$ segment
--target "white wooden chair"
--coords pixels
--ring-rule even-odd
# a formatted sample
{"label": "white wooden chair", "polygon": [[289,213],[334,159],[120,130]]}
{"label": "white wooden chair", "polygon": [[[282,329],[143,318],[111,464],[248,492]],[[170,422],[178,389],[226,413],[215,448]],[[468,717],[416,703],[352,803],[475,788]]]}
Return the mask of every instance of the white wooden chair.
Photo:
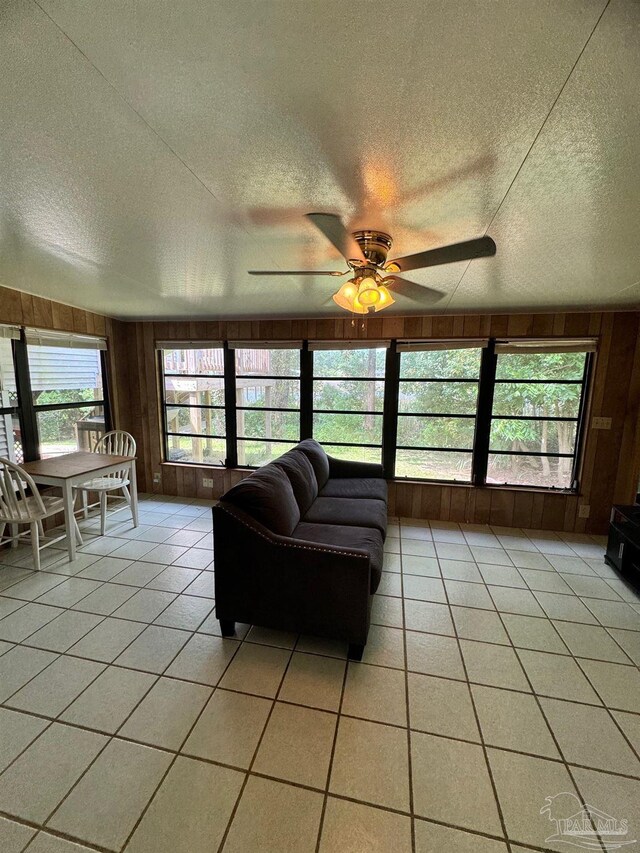
{"label": "white wooden chair", "polygon": [[[131,503],[129,471],[124,469],[114,473],[99,477],[77,486],[75,490],[81,494],[83,514],[87,519],[89,507],[99,505],[101,517],[101,535],[105,534],[107,507],[107,497],[118,497],[109,493],[116,491],[121,491],[129,508],[131,508]],[[96,443],[92,452],[124,456],[136,456],[136,442],[132,435],[122,430],[115,430],[105,433]],[[99,503],[88,505],[88,494],[91,490],[99,493]],[[123,507],[119,507],[116,512]]]}
{"label": "white wooden chair", "polygon": [[[40,551],[65,538],[65,535],[75,535],[81,546],[83,542],[75,517],[73,519],[73,531],[45,540],[43,519],[64,511],[63,498],[46,495],[42,496],[30,475],[17,465],[5,458],[0,458],[0,545],[11,542],[11,547],[17,547],[20,538],[30,537],[35,569],[40,571]],[[30,529],[19,532],[19,525],[28,525]],[[8,537],[3,535],[8,524],[11,533]],[[29,489],[31,494],[26,494]]]}

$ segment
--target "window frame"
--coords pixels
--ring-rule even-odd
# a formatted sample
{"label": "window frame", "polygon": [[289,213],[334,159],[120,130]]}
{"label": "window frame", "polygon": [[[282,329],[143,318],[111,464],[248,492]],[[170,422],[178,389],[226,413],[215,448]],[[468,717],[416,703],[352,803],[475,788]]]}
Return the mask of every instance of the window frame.
{"label": "window frame", "polygon": [[[402,483],[416,482],[428,484],[577,494],[580,484],[579,477],[583,460],[596,351],[585,350],[584,370],[581,380],[552,380],[560,384],[580,384],[579,416],[575,419],[577,426],[570,487],[544,486],[533,484],[487,483],[487,470],[490,453],[490,439],[495,387],[501,380],[496,379],[497,359],[496,338],[489,338],[478,344],[481,354],[478,379],[438,377],[400,378],[402,351],[398,349],[398,340],[356,342],[326,341],[318,349],[339,350],[387,348],[384,372],[380,377],[327,376],[314,373],[314,351],[318,342],[306,340],[300,342],[300,376],[273,376],[274,379],[300,380],[300,441],[314,436],[314,414],[371,415],[381,419],[381,443],[325,442],[329,446],[380,449],[384,477]],[[224,406],[212,406],[217,409],[225,408],[227,455],[222,465],[168,459],[164,365],[163,350],[183,348],[187,341],[157,342],[164,462],[205,467],[254,469],[261,466],[237,465],[237,408],[254,411],[298,411],[276,407],[236,406],[236,389],[235,349],[251,349],[251,342],[236,343],[222,342],[224,353]],[[478,389],[475,414],[468,413],[398,412],[401,382],[431,382],[476,384]],[[399,418],[406,417],[442,417],[473,420],[475,424],[472,450],[447,447],[397,445]],[[458,480],[434,478],[396,476],[396,453],[404,449],[439,452],[462,452],[471,454],[471,479]],[[314,405],[314,385],[316,381],[376,382],[384,384],[383,408],[378,411],[347,409],[316,409]],[[545,456],[554,457],[560,454],[519,451],[506,451],[500,455]],[[270,441],[274,443],[291,444],[289,439],[240,437],[248,441]],[[548,342],[560,346],[569,339],[549,337]],[[200,348],[219,347],[221,342],[202,342]],[[550,384],[551,380],[526,380],[527,384]],[[494,418],[499,419],[532,420],[516,415]],[[443,340],[433,339],[434,344],[443,344]],[[548,420],[567,420],[549,416]],[[274,350],[279,342],[272,341]]]}
{"label": "window frame", "polygon": [[10,355],[16,389],[16,404],[12,406],[2,406],[0,403],[0,417],[4,417],[8,415],[12,420],[17,415],[21,433],[21,441],[24,461],[27,461],[25,456],[24,433],[22,419],[22,410],[20,396],[20,392],[17,374],[16,365],[15,344],[18,339],[14,338],[2,338],[10,340]]}
{"label": "window frame", "polygon": [[[491,348],[494,361],[491,403],[491,411],[487,422],[482,424],[482,428],[487,434],[485,463],[487,467],[490,455],[506,456],[543,457],[549,459],[567,458],[572,460],[571,469],[571,483],[568,487],[554,486],[543,486],[532,483],[486,483],[487,470],[485,466],[483,485],[499,488],[535,490],[563,493],[576,493],[579,489],[579,474],[582,463],[586,426],[586,415],[591,387],[591,380],[596,352],[584,350],[585,358],[581,378],[564,380],[534,379],[500,379],[495,377],[498,363],[499,354],[495,352],[495,339]],[[576,417],[557,417],[553,416],[529,417],[514,415],[494,415],[493,410],[494,393],[497,386],[510,384],[543,385],[580,385],[580,395]],[[500,451],[491,449],[491,427],[494,420],[566,422],[576,423],[576,435],[573,453],[561,453],[529,451]]]}
{"label": "window frame", "polygon": [[[314,365],[315,357],[312,351],[311,368],[311,395],[310,404],[311,426],[311,437],[314,437],[314,418],[315,414],[370,416],[380,419],[381,427],[380,443],[358,442],[323,442],[330,447],[340,447],[367,448],[381,451],[379,461],[373,464],[382,464],[384,470],[385,448],[385,413],[386,399],[389,392],[387,381],[388,354],[391,350],[391,342],[369,341],[364,340],[356,346],[340,346],[341,341],[327,342],[327,346],[322,346],[318,351],[345,351],[343,352],[386,349],[386,355],[383,375],[379,377],[359,376],[336,376],[316,375]],[[381,383],[383,387],[383,406],[379,411],[367,409],[358,410],[350,409],[316,409],[313,400],[313,393],[316,382],[341,382],[339,381]],[[336,344],[330,347],[329,343]]]}
{"label": "window frame", "polygon": [[[186,341],[178,341],[174,342],[164,341],[172,346],[157,347],[157,361],[159,376],[159,393],[161,412],[163,461],[172,464],[181,464],[196,465],[216,468],[237,467],[229,464],[229,417],[228,394],[228,348],[226,342],[214,341],[202,341],[200,349],[221,349],[223,356],[223,365],[221,373],[202,374],[166,373],[164,362],[164,352],[168,350],[193,349],[194,347],[185,347]],[[167,376],[177,376],[181,378],[192,378],[196,379],[208,376],[215,379],[222,379],[223,384],[222,388],[224,404],[173,404],[167,402],[165,380]],[[171,408],[202,409],[224,412],[225,428],[225,435],[194,433],[176,433],[168,430],[167,410]],[[215,465],[211,463],[192,461],[173,460],[169,458],[169,438],[182,436],[205,439],[211,439],[225,442],[226,456],[222,465]]]}
{"label": "window frame", "polygon": [[[401,377],[402,365],[402,355],[411,353],[411,350],[404,350],[398,353],[398,401],[402,383],[472,384],[477,388],[475,413],[413,412],[403,412],[397,411],[396,416],[398,425],[401,418],[417,417],[422,418],[445,418],[469,420],[473,420],[474,424],[473,435],[470,448],[434,446],[402,445],[395,442],[395,450],[411,450],[424,452],[445,453],[462,453],[470,456],[470,470],[469,479],[426,478],[398,476],[394,469],[394,478],[401,482],[422,482],[469,486],[474,484],[474,475],[481,375],[482,375],[482,357],[485,347],[483,342],[478,342],[477,347],[466,346],[461,349],[480,349],[480,358],[477,378],[463,378],[433,377],[429,376],[405,378]],[[437,347],[438,351],[451,351],[458,348],[452,345],[448,350],[445,346]]]}
{"label": "window frame", "polygon": [[[289,446],[297,443],[301,440],[302,430],[302,349],[295,349],[283,342],[279,348],[276,341],[270,346],[252,347],[249,342],[243,342],[242,346],[236,345],[229,347],[233,360],[235,388],[235,406],[236,444],[235,451],[237,459],[239,441],[279,444]],[[268,379],[288,381],[297,381],[299,386],[299,406],[295,408],[286,408],[270,406],[238,406],[237,401],[238,379]],[[297,439],[264,438],[238,434],[238,411],[247,412],[278,412],[294,414],[298,413],[298,435]],[[236,368],[236,352],[251,349],[272,352],[279,349],[283,350],[296,351],[298,355],[299,370],[298,375],[253,374],[239,374]],[[245,469],[255,470],[262,466],[237,463],[237,467]]]}
{"label": "window frame", "polygon": [[26,328],[20,327],[20,339],[12,339],[12,353],[18,402],[16,407],[0,409],[0,413],[5,414],[11,412],[18,415],[20,425],[24,463],[41,459],[39,427],[37,416],[38,412],[97,407],[103,408],[105,432],[112,430],[112,415],[109,379],[108,351],[103,349],[99,350],[100,366],[103,394],[102,399],[52,404],[34,404],[31,383]]}

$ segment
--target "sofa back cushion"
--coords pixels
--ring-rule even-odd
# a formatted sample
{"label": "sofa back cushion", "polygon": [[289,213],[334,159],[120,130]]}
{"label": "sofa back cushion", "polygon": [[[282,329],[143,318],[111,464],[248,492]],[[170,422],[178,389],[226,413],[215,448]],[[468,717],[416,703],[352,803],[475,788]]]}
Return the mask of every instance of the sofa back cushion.
{"label": "sofa back cushion", "polygon": [[309,460],[315,472],[318,488],[320,490],[324,487],[329,477],[329,463],[327,455],[321,445],[313,439],[306,439],[297,445],[297,449],[303,452]]}
{"label": "sofa back cushion", "polygon": [[300,512],[290,480],[282,468],[272,463],[260,469],[238,483],[223,496],[222,500],[234,504],[276,534],[289,536],[300,521]]}
{"label": "sofa back cushion", "polygon": [[282,468],[286,473],[290,481],[301,514],[303,517],[318,496],[318,484],[314,470],[307,456],[301,451],[294,449],[275,460],[274,464]]}

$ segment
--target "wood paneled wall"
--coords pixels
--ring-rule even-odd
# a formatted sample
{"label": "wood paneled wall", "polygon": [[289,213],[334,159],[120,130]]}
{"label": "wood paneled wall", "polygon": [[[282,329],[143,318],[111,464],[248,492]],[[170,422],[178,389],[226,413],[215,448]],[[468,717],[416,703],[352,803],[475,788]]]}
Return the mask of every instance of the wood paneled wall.
{"label": "wood paneled wall", "polygon": [[[534,490],[396,481],[390,484],[391,511],[401,516],[580,532],[605,532],[612,503],[634,502],[640,470],[640,314],[631,312],[521,315],[469,315],[369,318],[363,328],[349,319],[315,320],[153,322],[123,322],[0,286],[0,322],[104,336],[109,342],[110,388],[114,424],[133,433],[138,443],[140,490],[190,497],[217,497],[248,473],[240,469],[228,470],[162,462],[161,417],[155,340],[321,340],[533,336],[599,336],[599,346],[590,397],[590,416],[612,417],[612,430],[588,430],[584,448],[580,495],[563,495]],[[590,506],[589,518],[579,518],[580,505]],[[213,490],[202,487],[203,476],[214,480]],[[160,473],[160,483],[153,484],[154,473]]]}
{"label": "wood paneled wall", "polygon": [[[50,300],[4,287],[0,287],[0,323],[43,329],[93,335],[106,338],[108,346],[109,381],[109,390],[114,426],[120,426],[120,415],[127,400],[128,390],[128,375],[123,372],[128,360],[121,358],[121,349],[115,345],[115,336],[124,324],[110,318]],[[59,514],[44,521],[47,528],[63,523],[63,515]],[[119,359],[114,359],[117,350]],[[129,417],[126,409],[124,417]]]}
{"label": "wood paneled wall", "polygon": [[[120,393],[119,422],[134,434],[139,446],[139,481],[143,490],[190,497],[217,497],[245,475],[246,471],[216,469],[162,462],[160,403],[155,340],[277,340],[308,339],[331,340],[362,339],[536,336],[599,336],[599,346],[590,398],[590,416],[612,417],[612,429],[607,431],[588,429],[584,448],[580,495],[553,494],[545,491],[398,481],[390,485],[391,512],[401,516],[580,532],[605,532],[612,503],[634,502],[640,467],[640,348],[638,344],[640,313],[580,313],[563,314],[378,317],[367,319],[364,329],[347,318],[334,320],[214,321],[118,323],[112,334]],[[589,519],[578,517],[580,505],[590,505]],[[213,478],[214,489],[203,488],[202,477]],[[155,472],[162,476],[159,484],[152,482]]]}
{"label": "wood paneled wall", "polygon": [[109,368],[109,390],[114,424],[118,426],[122,402],[119,392],[121,388],[128,389],[122,375],[121,359],[114,360],[116,349],[120,354],[120,348],[114,345],[114,338],[118,329],[125,324],[114,319],[23,292],[0,286],[0,323],[98,336],[106,338],[108,343]]}

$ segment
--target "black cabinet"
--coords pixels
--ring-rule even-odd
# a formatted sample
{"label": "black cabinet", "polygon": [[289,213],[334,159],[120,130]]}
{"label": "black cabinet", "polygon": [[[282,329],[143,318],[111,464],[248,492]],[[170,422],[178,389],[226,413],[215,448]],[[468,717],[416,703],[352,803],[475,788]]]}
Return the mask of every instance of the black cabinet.
{"label": "black cabinet", "polygon": [[615,506],[612,511],[605,560],[611,566],[637,586],[640,582],[640,506]]}

